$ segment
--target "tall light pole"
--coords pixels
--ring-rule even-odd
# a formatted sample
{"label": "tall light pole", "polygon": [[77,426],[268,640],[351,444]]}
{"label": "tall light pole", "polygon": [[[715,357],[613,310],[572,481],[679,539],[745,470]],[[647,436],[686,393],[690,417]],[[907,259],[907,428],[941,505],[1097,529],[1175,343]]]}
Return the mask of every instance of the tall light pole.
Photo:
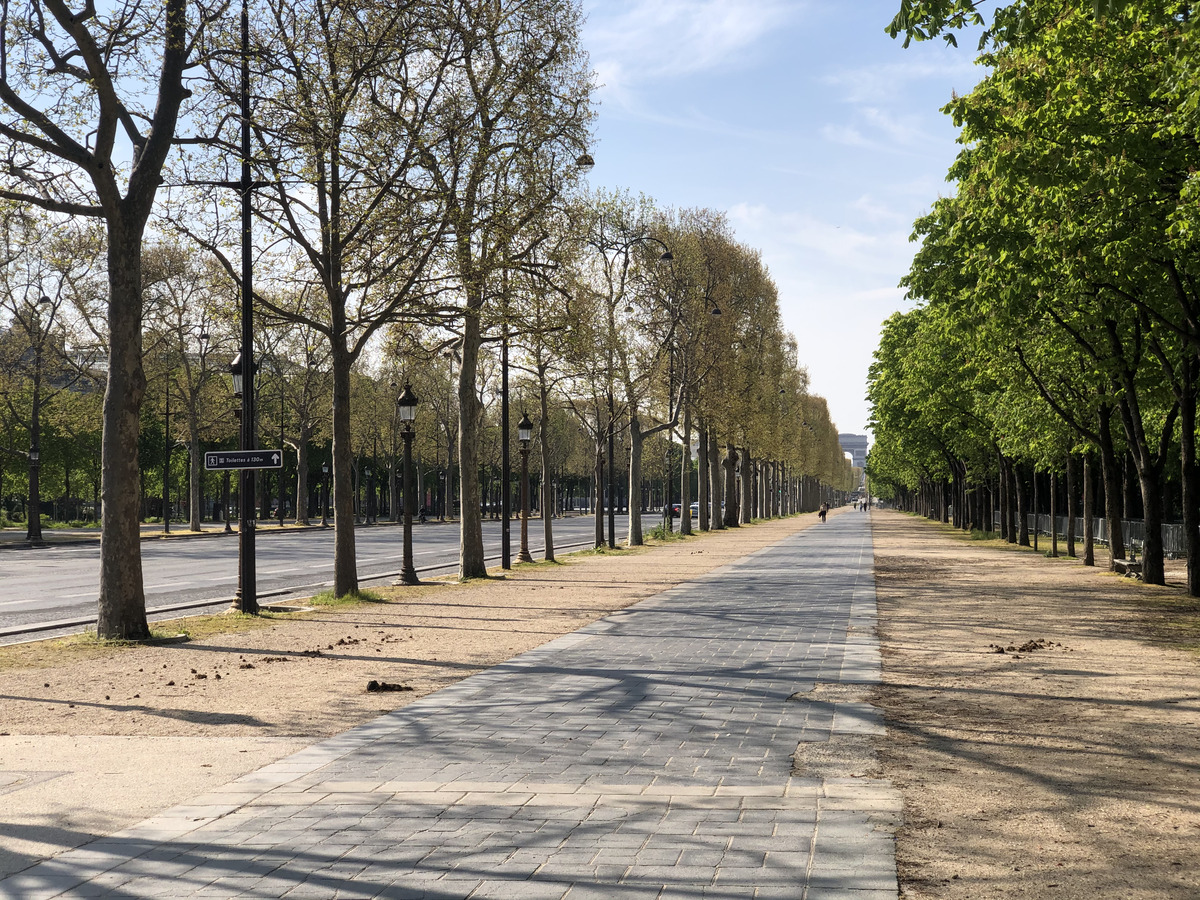
{"label": "tall light pole", "polygon": [[27,526],[26,541],[41,544],[43,538],[41,525],[40,490],[40,427],[41,387],[45,340],[53,323],[55,309],[52,305],[49,319],[43,328],[40,307],[53,304],[49,297],[42,295],[32,309],[30,323],[34,341],[33,391],[30,424],[30,449],[28,454],[29,472],[29,507],[26,514]]}
{"label": "tall light pole", "polygon": [[[256,405],[254,378],[257,368],[254,363],[253,344],[253,284],[252,191],[258,184],[253,180],[251,165],[251,127],[248,0],[243,0],[241,10],[240,154],[241,158],[240,180],[235,184],[241,196],[241,259],[242,269],[240,306],[241,346],[236,361],[239,371],[235,376],[235,396],[241,396],[240,451],[256,450]],[[257,615],[259,611],[256,592],[254,511],[255,493],[255,469],[245,468],[239,471],[239,585],[232,607],[239,612]]]}
{"label": "tall light pole", "polygon": [[504,321],[502,325],[501,360],[501,504],[501,567],[506,570],[511,569],[511,550],[510,529],[511,507],[511,477],[509,407],[508,325],[506,309]]}
{"label": "tall light pole", "polygon": [[[609,549],[615,549],[615,519],[618,494],[615,488],[615,408],[613,388],[613,354],[612,343],[616,341],[615,324],[615,297],[611,297],[609,308],[610,344],[608,355],[608,378],[607,403],[608,407],[607,444],[607,470],[608,490],[607,527],[608,533],[607,542]],[[674,257],[670,247],[660,239],[648,234],[637,234],[615,249],[615,256],[627,255],[635,244],[657,244],[663,251],[658,259],[659,264],[672,264]],[[634,501],[632,485],[627,501],[631,506]],[[625,310],[626,314],[634,312],[630,304]],[[603,516],[599,536],[603,537]],[[598,499],[604,503],[604,496]],[[608,248],[603,248],[602,252],[607,252]]]}
{"label": "tall light pole", "polygon": [[170,534],[169,474],[173,443],[171,432],[170,389],[171,374],[168,361],[165,376],[164,446],[162,500],[163,534]]}
{"label": "tall light pole", "polygon": [[323,528],[328,526],[328,487],[329,465],[327,461],[322,464],[322,474],[321,495],[320,499],[321,505],[321,525]]}
{"label": "tall light pole", "polygon": [[399,584],[404,585],[416,585],[420,583],[414,568],[412,546],[412,522],[414,511],[414,494],[412,482],[412,443],[414,435],[413,425],[419,400],[407,382],[402,392],[396,401],[398,416],[403,425],[402,435],[404,448],[403,471],[403,561]]}
{"label": "tall light pole", "polygon": [[518,562],[532,562],[528,544],[528,521],[530,514],[529,470],[528,463],[529,445],[532,435],[533,425],[526,412],[518,424],[518,436],[521,446],[521,494],[520,498],[521,508],[520,550],[518,556]]}
{"label": "tall light pole", "polygon": [[281,529],[285,524],[285,492],[286,480],[284,476],[283,455],[285,443],[285,393],[282,367],[277,370],[280,381],[280,421],[279,425],[280,443],[280,463],[278,491],[278,499],[279,507],[278,524]]}
{"label": "tall light pole", "polygon": [[[254,484],[253,469],[242,469],[239,473],[239,573],[237,590],[233,604],[235,610],[248,614],[258,614],[259,609],[257,601],[254,533]],[[245,356],[239,353],[230,364],[234,396],[242,401],[240,412],[241,436],[241,451],[254,449],[253,409],[252,404],[254,369]]]}

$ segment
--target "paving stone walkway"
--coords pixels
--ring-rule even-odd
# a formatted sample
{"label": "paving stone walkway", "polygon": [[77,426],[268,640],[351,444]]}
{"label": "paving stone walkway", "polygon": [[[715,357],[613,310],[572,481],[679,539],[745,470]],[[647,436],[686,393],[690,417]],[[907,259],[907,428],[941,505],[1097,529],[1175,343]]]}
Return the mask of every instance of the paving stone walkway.
{"label": "paving stone walkway", "polygon": [[[883,730],[875,709],[858,698],[879,678],[869,513],[839,514],[782,542],[233,782],[193,802],[0,881],[0,898],[44,897],[463,898],[666,900],[673,898],[788,898],[792,900],[896,900],[893,829],[901,812],[899,797],[886,781],[859,776],[868,737]],[[810,772],[793,772],[793,756],[824,760]]]}

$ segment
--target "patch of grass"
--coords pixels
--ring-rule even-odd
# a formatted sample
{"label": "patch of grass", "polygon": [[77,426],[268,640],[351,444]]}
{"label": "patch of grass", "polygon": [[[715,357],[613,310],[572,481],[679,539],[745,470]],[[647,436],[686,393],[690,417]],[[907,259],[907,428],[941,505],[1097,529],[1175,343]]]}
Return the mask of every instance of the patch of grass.
{"label": "patch of grass", "polygon": [[[94,628],[74,635],[0,647],[0,671],[33,668],[44,668],[73,662],[100,659],[151,645],[146,642],[100,639]],[[165,640],[184,634],[190,642],[217,635],[249,631],[272,627],[293,614],[269,613],[253,616],[235,611],[154,622],[150,629],[151,640]]]}
{"label": "patch of grass", "polygon": [[969,539],[973,541],[995,541],[1001,539],[1000,533],[996,531],[983,530],[972,528],[969,534]]}
{"label": "patch of grass", "polygon": [[371,591],[353,591],[340,597],[336,596],[332,590],[328,590],[313,596],[305,602],[309,605],[326,608],[347,606],[370,603],[384,603],[388,601],[379,594]]}
{"label": "patch of grass", "polygon": [[667,530],[664,526],[660,525],[652,530],[646,535],[646,539],[658,543],[666,543],[684,540],[687,536],[681,534],[675,530]]}

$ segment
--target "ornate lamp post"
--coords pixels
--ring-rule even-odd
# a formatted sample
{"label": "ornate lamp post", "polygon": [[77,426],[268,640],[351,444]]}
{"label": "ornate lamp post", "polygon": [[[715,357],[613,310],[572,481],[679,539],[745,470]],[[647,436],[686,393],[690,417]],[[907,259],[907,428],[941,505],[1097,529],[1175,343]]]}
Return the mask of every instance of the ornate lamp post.
{"label": "ornate lamp post", "polygon": [[532,436],[533,424],[525,413],[518,424],[518,436],[521,446],[521,511],[520,550],[517,558],[517,562],[532,562],[528,544],[528,521],[530,513],[529,470],[528,464],[529,444]]}
{"label": "ornate lamp post", "polygon": [[403,561],[399,584],[404,585],[416,585],[420,583],[413,564],[412,539],[412,522],[414,511],[414,492],[412,486],[412,443],[414,435],[413,425],[419,400],[407,382],[396,402],[398,416],[403,425],[402,435],[404,451],[402,481],[403,499]]}

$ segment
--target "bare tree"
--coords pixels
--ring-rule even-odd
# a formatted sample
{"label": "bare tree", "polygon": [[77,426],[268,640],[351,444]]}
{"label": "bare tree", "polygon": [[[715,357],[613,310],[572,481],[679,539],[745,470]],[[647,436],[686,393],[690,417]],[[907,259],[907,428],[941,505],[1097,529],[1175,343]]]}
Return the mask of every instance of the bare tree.
{"label": "bare tree", "polygon": [[459,456],[462,508],[460,544],[460,575],[465,578],[485,576],[479,481],[479,438],[483,411],[477,388],[481,350],[488,320],[498,321],[497,307],[505,301],[504,273],[530,264],[530,252],[545,238],[539,220],[565,190],[577,161],[587,148],[592,80],[579,41],[581,14],[578,0],[442,0],[455,45],[461,48],[452,119],[446,122],[447,140],[425,155],[429,176],[437,194],[445,201],[454,239],[450,262],[461,293],[461,307],[450,312],[461,324],[458,396],[460,412]]}
{"label": "bare tree", "polygon": [[99,6],[90,1],[73,10],[64,0],[0,0],[0,99],[5,111],[0,133],[5,140],[5,165],[0,176],[0,197],[66,215],[103,220],[107,236],[109,366],[104,408],[101,564],[97,632],[105,638],[140,639],[148,637],[140,551],[138,434],[140,407],[146,387],[141,354],[142,286],[142,241],[183,105],[189,93],[182,82],[197,38],[216,10],[185,0],[123,0]]}
{"label": "bare tree", "polygon": [[[442,203],[415,163],[441,139],[444,83],[460,49],[443,26],[442,13],[432,4],[408,0],[397,3],[263,0],[256,6],[251,44],[256,100],[253,121],[257,190],[254,210],[263,230],[257,267],[270,272],[255,297],[268,322],[292,322],[321,335],[327,344],[332,382],[333,495],[335,510],[334,593],[340,597],[358,590],[354,526],[354,455],[351,430],[351,371],[388,322],[413,311],[438,288],[429,269],[447,228]],[[240,270],[224,249],[228,230],[216,204],[206,232],[180,219],[177,223],[219,256],[233,275]],[[231,98],[238,95],[239,71],[215,52],[208,73],[220,96]],[[222,139],[228,124],[217,104],[211,107],[209,147],[229,154],[236,142]],[[222,158],[209,155],[208,164],[220,166]]]}

